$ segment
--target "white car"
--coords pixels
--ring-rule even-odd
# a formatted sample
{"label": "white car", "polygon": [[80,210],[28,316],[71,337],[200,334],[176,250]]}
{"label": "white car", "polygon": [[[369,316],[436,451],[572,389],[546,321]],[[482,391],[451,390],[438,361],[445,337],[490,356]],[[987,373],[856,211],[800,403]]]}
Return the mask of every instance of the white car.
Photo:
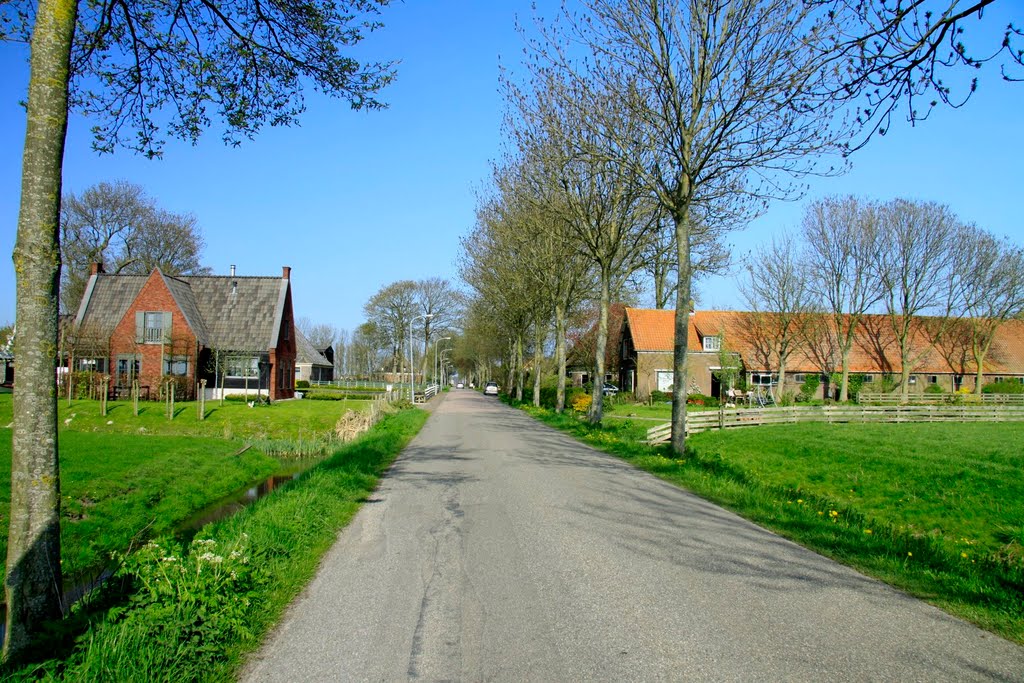
{"label": "white car", "polygon": [[458,389],[460,389],[464,388],[464,384],[462,382],[458,382],[456,385],[457,390]]}
{"label": "white car", "polygon": [[483,391],[485,396],[497,396],[499,392],[499,387],[497,383],[493,381],[487,382]]}

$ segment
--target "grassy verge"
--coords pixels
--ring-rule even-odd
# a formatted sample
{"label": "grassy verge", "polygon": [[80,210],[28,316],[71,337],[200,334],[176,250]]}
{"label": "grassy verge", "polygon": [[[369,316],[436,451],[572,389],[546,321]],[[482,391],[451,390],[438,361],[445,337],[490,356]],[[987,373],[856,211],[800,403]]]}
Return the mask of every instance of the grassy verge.
{"label": "grassy verge", "polygon": [[[274,459],[253,449],[237,455],[239,444],[218,439],[122,434],[115,438],[110,435],[63,430],[59,440],[61,465],[61,537],[63,568],[66,578],[74,585],[108,564],[111,552],[129,547],[134,539],[167,533],[192,514],[255,480],[269,476],[280,466]],[[11,429],[0,429],[0,551],[6,557],[11,474]]]}
{"label": "grassy verge", "polygon": [[789,425],[701,434],[690,438],[686,457],[677,459],[667,446],[652,448],[640,442],[648,423],[610,420],[604,426],[592,427],[574,417],[526,407],[532,415],[590,445],[620,457],[661,478],[692,491],[790,539],[899,588],[1011,640],[1024,644],[1024,480],[1018,445],[1024,440],[1024,424],[847,425]]}
{"label": "grassy verge", "polygon": [[[107,417],[100,415],[100,401],[76,398],[69,407],[66,400],[59,401],[58,408],[60,430],[83,431],[112,434],[141,434],[210,437],[225,439],[257,440],[270,437],[297,440],[332,431],[337,421],[346,410],[369,410],[369,402],[358,400],[328,401],[281,401],[251,408],[243,401],[206,402],[205,420],[198,420],[197,402],[175,402],[174,420],[167,420],[165,405],[160,402],[140,402],[140,414],[135,416],[131,401],[109,401]],[[0,427],[7,427],[12,419],[12,394],[0,395]]]}
{"label": "grassy verge", "polygon": [[231,680],[246,653],[254,651],[289,603],[313,575],[322,556],[377,483],[379,477],[427,419],[425,411],[409,410],[384,417],[375,427],[290,484],[228,519],[205,528],[186,549],[171,540],[157,540],[125,560],[117,582],[108,582],[105,599],[93,603],[94,611],[70,620],[58,646],[56,636],[48,646],[47,659],[6,673],[15,680]]}

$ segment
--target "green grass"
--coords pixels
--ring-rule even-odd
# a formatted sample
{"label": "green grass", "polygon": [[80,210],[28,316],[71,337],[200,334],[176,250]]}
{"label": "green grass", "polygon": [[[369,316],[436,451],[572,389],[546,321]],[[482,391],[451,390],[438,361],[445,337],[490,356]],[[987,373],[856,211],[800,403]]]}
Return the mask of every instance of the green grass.
{"label": "green grass", "polygon": [[313,576],[321,558],[376,485],[380,476],[427,419],[425,411],[409,410],[387,416],[371,430],[295,480],[232,517],[203,529],[189,550],[169,541],[160,541],[127,560],[122,576],[127,593],[114,594],[119,582],[107,582],[106,597],[92,602],[93,613],[80,613],[66,623],[64,632],[50,640],[39,661],[7,673],[13,680],[233,680],[246,654],[256,649],[289,604]]}
{"label": "green grass", "polygon": [[[167,533],[195,512],[260,478],[269,477],[279,466],[277,461],[253,448],[236,456],[240,444],[219,439],[121,434],[115,438],[110,435],[62,430],[59,440],[61,472],[61,538],[63,569],[66,577],[72,581],[107,565],[111,552],[127,549],[134,539]],[[0,551],[6,557],[11,474],[11,429],[0,429]]]}
{"label": "green grass", "polygon": [[1019,446],[1024,440],[1024,424],[838,425],[785,425],[706,433],[690,437],[686,457],[677,458],[667,445],[653,448],[641,443],[648,422],[609,419],[604,426],[591,426],[575,418],[529,407],[525,409],[543,421],[677,485],[684,487],[796,542],[878,578],[1020,644],[1024,642],[1024,468]]}

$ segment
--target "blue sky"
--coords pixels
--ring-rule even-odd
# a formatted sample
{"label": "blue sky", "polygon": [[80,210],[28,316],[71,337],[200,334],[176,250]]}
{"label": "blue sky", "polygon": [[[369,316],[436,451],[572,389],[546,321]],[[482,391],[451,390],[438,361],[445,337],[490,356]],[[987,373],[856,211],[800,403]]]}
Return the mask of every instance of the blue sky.
{"label": "blue sky", "polygon": [[[89,122],[77,116],[71,119],[65,157],[65,190],[79,192],[97,182],[124,179],[140,184],[165,209],[196,214],[207,242],[203,261],[219,274],[235,264],[242,275],[277,275],[284,264],[292,267],[295,315],[351,330],[362,322],[362,304],[383,285],[399,279],[439,276],[456,280],[459,239],[473,226],[475,191],[486,180],[489,160],[500,154],[502,102],[498,90],[499,63],[516,67],[523,45],[514,28],[515,16],[530,17],[529,1],[474,2],[409,0],[384,10],[385,28],[369,36],[360,52],[374,59],[399,59],[398,80],[382,94],[391,109],[381,112],[352,112],[345,103],[310,94],[301,127],[269,129],[237,148],[224,147],[215,128],[195,146],[169,143],[162,160],[150,161],[122,150],[102,157],[90,150]],[[847,192],[882,199],[900,196],[946,202],[961,217],[1024,244],[1024,229],[1019,204],[1024,163],[1024,84],[1003,83],[994,69],[983,70],[980,90],[964,109],[936,111],[929,120],[913,128],[901,123],[853,157],[853,170],[842,177],[814,180],[808,197]],[[25,113],[18,103],[24,98],[28,70],[23,46],[0,43],[0,251],[9,255],[15,242]],[[745,229],[729,236],[735,254],[740,257],[779,229],[797,226],[803,203],[780,203]],[[734,308],[742,305],[731,278],[714,278],[699,285],[702,308]],[[0,262],[0,323],[14,321],[14,270],[9,257]],[[995,28],[1008,23],[1010,17],[990,10],[985,23]]]}

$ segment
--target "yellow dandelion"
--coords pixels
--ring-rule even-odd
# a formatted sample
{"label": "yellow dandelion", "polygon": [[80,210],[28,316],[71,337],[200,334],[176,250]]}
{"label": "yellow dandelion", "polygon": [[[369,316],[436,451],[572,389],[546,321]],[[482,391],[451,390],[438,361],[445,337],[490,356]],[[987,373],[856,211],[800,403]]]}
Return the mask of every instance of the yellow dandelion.
{"label": "yellow dandelion", "polygon": [[798,503],[802,504],[804,502],[803,499],[798,499],[797,502]]}
{"label": "yellow dandelion", "polygon": [[865,528],[864,533],[869,535],[873,533],[871,529],[866,529]]}
{"label": "yellow dandelion", "polygon": [[822,511],[818,511],[818,515],[821,516],[823,516],[824,513]]}
{"label": "yellow dandelion", "polygon": [[966,559],[968,556],[966,552],[962,552],[961,555],[961,557]]}
{"label": "yellow dandelion", "polygon": [[908,557],[912,557],[913,555],[913,553],[912,552],[908,552],[907,555]]}

